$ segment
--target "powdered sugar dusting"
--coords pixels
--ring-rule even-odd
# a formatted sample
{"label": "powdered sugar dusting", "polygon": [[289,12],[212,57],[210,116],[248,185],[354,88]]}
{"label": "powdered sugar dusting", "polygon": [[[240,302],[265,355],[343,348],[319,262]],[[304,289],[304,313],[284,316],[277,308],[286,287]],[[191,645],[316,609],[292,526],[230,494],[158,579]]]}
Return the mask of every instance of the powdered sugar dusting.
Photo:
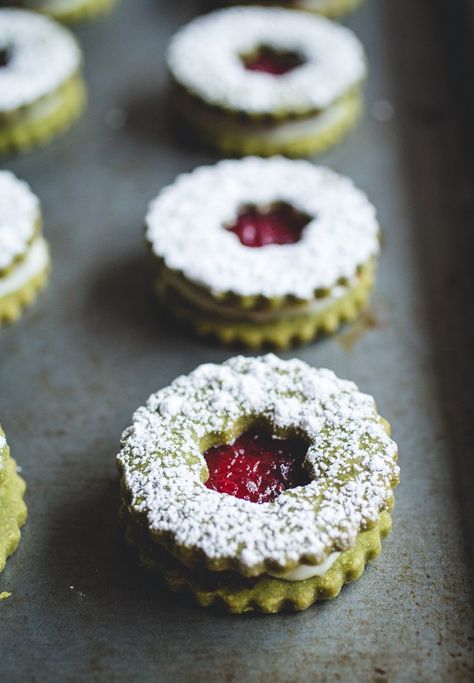
{"label": "powdered sugar dusting", "polygon": [[81,52],[76,40],[69,31],[47,18],[33,12],[8,8],[0,10],[0,48],[6,49],[10,56],[7,64],[0,69],[0,112],[7,112],[29,104],[51,93],[60,86],[77,71],[81,63]]}
{"label": "powdered sugar dusting", "polygon": [[[218,11],[194,20],[176,34],[168,50],[168,65],[174,80],[187,90],[213,105],[256,114],[278,112],[304,112],[324,109],[362,81],[366,73],[365,58],[362,45],[350,30],[320,17],[311,17],[305,14],[279,8],[237,7]],[[264,73],[251,72],[245,69],[241,57],[263,45],[299,53],[304,58],[305,64],[278,78]]]}
{"label": "powdered sugar dusting", "polygon": [[9,267],[15,259],[24,253],[35,232],[35,225],[40,213],[40,206],[38,198],[32,193],[27,183],[18,179],[10,171],[0,171],[0,271]]}
{"label": "powdered sugar dusting", "polygon": [[[175,544],[204,554],[210,560],[237,561],[247,574],[260,574],[268,563],[286,567],[303,562],[322,563],[331,552],[352,547],[360,530],[378,519],[381,511],[387,507],[399,474],[396,458],[396,446],[383,429],[372,397],[360,393],[353,383],[338,379],[330,370],[316,370],[300,360],[283,361],[272,354],[257,358],[234,357],[222,365],[203,364],[188,376],[181,376],[168,387],[151,396],[146,405],[135,413],[132,426],[124,433],[118,461],[123,471],[123,483],[130,495],[132,510],[146,515],[152,533],[172,538]],[[306,459],[312,481],[306,486],[286,491],[273,502],[259,505],[207,489],[203,483],[208,476],[206,463],[200,449],[201,439],[211,433],[223,433],[243,417],[263,417],[279,429],[292,428],[304,433],[310,443]]]}
{"label": "powdered sugar dusting", "polygon": [[[154,254],[162,258],[169,269],[183,273],[186,278],[219,294],[231,291],[241,295],[262,295],[273,297],[292,295],[310,301],[317,289],[334,287],[340,278],[354,278],[358,267],[379,253],[379,229],[375,210],[364,193],[355,187],[351,181],[326,168],[315,166],[305,161],[294,161],[279,157],[268,159],[248,157],[242,160],[223,161],[212,167],[201,167],[178,177],[174,184],[164,189],[150,205],[146,220],[147,232]],[[299,242],[285,245],[269,245],[256,249],[247,248],[225,226],[233,223],[240,208],[249,203],[262,208],[279,201],[288,203],[313,218],[304,229]]]}

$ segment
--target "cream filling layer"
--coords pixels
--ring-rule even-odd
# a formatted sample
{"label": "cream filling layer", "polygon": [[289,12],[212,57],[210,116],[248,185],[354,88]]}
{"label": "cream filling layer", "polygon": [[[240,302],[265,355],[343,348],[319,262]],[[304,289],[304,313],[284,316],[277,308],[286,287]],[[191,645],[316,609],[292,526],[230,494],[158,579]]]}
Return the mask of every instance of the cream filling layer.
{"label": "cream filling layer", "polygon": [[[341,554],[341,552],[333,552],[327,557],[325,561],[317,565],[312,565],[302,564],[291,570],[280,572],[267,572],[266,575],[283,580],[293,582],[301,581],[318,576],[324,576],[334,564]],[[182,564],[192,570],[195,568],[195,564],[184,562],[181,558],[179,560]]]}
{"label": "cream filling layer", "polygon": [[49,261],[49,252],[47,244],[43,237],[41,236],[34,240],[25,257],[6,277],[0,278],[0,297],[5,297],[22,289],[28,282],[41,273],[48,267]]}
{"label": "cream filling layer", "polygon": [[210,110],[204,109],[192,103],[187,99],[176,95],[175,102],[178,112],[193,125],[197,125],[203,131],[217,131],[222,134],[230,137],[243,139],[256,138],[260,140],[275,143],[284,143],[316,136],[344,122],[347,117],[348,110],[359,105],[360,95],[359,93],[344,97],[323,111],[307,117],[268,124],[261,123],[233,121],[232,117]]}
{"label": "cream filling layer", "polygon": [[65,90],[66,84],[63,84],[53,92],[43,97],[38,101],[30,104],[26,106],[19,111],[15,113],[13,117],[7,118],[5,124],[0,118],[0,133],[4,130],[8,130],[12,127],[17,127],[26,124],[33,124],[54,115],[64,104],[69,96],[70,90]]}
{"label": "cream filling layer", "polygon": [[318,565],[310,565],[302,564],[295,569],[280,573],[267,572],[270,576],[287,581],[301,581],[318,576],[322,576],[327,573],[342,553],[338,552],[334,552],[328,556],[328,558],[322,563]]}
{"label": "cream filling layer", "polygon": [[[330,294],[319,299],[315,299],[306,303],[280,307],[275,310],[252,310],[248,311],[242,308],[228,306],[201,296],[199,292],[190,286],[187,286],[171,276],[166,279],[179,296],[198,308],[203,312],[222,317],[260,323],[273,322],[277,320],[316,314],[325,310],[340,299],[359,283],[356,277],[346,286],[337,286],[332,289]],[[157,283],[158,291],[160,279]]]}

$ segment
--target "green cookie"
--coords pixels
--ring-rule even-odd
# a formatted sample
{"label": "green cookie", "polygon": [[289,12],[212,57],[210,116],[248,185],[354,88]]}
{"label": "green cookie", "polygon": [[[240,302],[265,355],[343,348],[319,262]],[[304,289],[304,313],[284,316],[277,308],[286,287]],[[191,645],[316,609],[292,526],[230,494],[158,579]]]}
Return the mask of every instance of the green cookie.
{"label": "green cookie", "polygon": [[83,0],[79,3],[68,0],[40,0],[40,2],[35,2],[31,0],[25,0],[24,5],[48,15],[59,21],[66,23],[73,23],[98,17],[112,10],[117,3],[117,0]]}
{"label": "green cookie", "polygon": [[189,594],[200,606],[220,608],[232,613],[238,614],[252,611],[271,614],[286,610],[295,611],[305,610],[317,601],[336,597],[346,583],[356,580],[361,576],[367,563],[375,559],[381,551],[381,540],[390,533],[392,522],[390,512],[383,511],[376,525],[371,529],[360,533],[353,547],[342,553],[326,574],[300,581],[289,581],[272,577],[265,574],[251,580],[231,571],[211,572],[203,568],[198,570],[189,568],[180,562],[168,551],[149,540],[145,532],[125,513],[126,534],[127,542],[137,550],[141,565],[146,569],[160,576],[173,592]]}
{"label": "green cookie", "polygon": [[363,109],[361,90],[356,89],[323,112],[314,112],[307,116],[286,118],[283,111],[271,121],[252,120],[247,117],[242,122],[234,113],[217,110],[177,92],[174,98],[175,108],[181,120],[198,135],[200,139],[208,145],[218,149],[225,155],[238,156],[248,156],[253,155],[267,157],[279,154],[290,157],[304,157],[322,153],[339,143],[357,123]]}
{"label": "green cookie", "polygon": [[[4,324],[9,324],[16,321],[21,315],[24,309],[35,301],[39,293],[46,285],[51,267],[49,257],[47,254],[47,261],[45,267],[35,274],[27,281],[19,287],[14,289],[6,294],[0,294],[0,327]],[[15,276],[15,270],[12,270],[4,279],[10,278]],[[20,261],[16,268],[22,268],[22,262]],[[0,278],[0,286],[2,282],[2,278]]]}
{"label": "green cookie", "polygon": [[9,154],[13,152],[26,152],[35,147],[43,145],[70,127],[75,120],[79,117],[85,107],[86,93],[84,83],[80,75],[76,74],[65,84],[49,95],[32,104],[0,117],[0,155]]}
{"label": "green cookie", "polygon": [[322,304],[313,312],[298,312],[298,306],[288,307],[282,313],[277,306],[268,320],[252,319],[251,315],[237,305],[234,315],[225,314],[216,304],[214,312],[190,300],[175,288],[165,271],[158,275],[155,284],[155,291],[160,302],[179,320],[200,336],[216,338],[221,344],[242,346],[252,349],[259,349],[265,346],[280,349],[311,342],[318,335],[334,333],[345,322],[353,321],[367,305],[373,287],[375,275],[375,263],[372,262],[362,270],[357,284],[348,288],[345,294],[334,299],[328,296],[328,303],[324,306],[324,297],[320,300]]}
{"label": "green cookie", "polygon": [[24,525],[27,515],[27,511],[26,506],[23,500],[23,496],[26,486],[22,478],[17,474],[15,461],[9,458],[6,464],[6,478],[0,485],[0,572],[4,569],[7,559],[16,549],[20,540],[20,528]]}
{"label": "green cookie", "polygon": [[[362,0],[296,0],[296,2],[278,2],[278,0],[261,0],[260,4],[286,7],[298,10],[303,10],[316,13],[334,19],[338,18],[357,8],[362,2]],[[239,2],[239,4],[252,4],[251,0],[244,0],[243,2]]]}

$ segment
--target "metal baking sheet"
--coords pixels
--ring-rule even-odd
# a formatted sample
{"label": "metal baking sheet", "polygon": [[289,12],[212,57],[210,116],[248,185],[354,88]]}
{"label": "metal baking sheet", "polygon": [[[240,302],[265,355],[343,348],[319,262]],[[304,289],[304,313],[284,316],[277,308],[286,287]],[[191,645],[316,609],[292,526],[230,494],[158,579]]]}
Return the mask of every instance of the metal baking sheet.
{"label": "metal baking sheet", "polygon": [[453,3],[430,0],[371,0],[348,21],[366,44],[371,67],[365,120],[351,137],[322,161],[354,178],[378,206],[385,237],[378,284],[371,311],[337,335],[294,353],[314,365],[330,367],[377,397],[380,411],[392,421],[400,447],[402,476],[391,535],[380,558],[337,599],[296,615],[231,617],[184,605],[158,588],[138,570],[126,552],[116,521],[118,486],[114,460],[120,435],[134,410],[151,393],[202,362],[225,360],[231,352],[191,339],[159,316],[148,288],[141,226],[147,202],[179,173],[218,157],[178,142],[170,134],[165,115],[163,50],[173,31],[199,11],[195,2],[159,0],[128,0],[108,19],[77,30],[85,51],[90,97],[88,113],[69,135],[42,150],[4,165],[30,182],[44,204],[45,232],[52,245],[55,270],[48,290],[18,324],[0,332],[0,417],[28,484],[29,519],[19,549],[0,578],[0,588],[13,594],[0,605],[0,680],[5,681],[284,681],[468,681],[474,678],[471,594],[473,509],[472,353],[471,280],[472,181],[461,77],[461,33],[456,28]]}

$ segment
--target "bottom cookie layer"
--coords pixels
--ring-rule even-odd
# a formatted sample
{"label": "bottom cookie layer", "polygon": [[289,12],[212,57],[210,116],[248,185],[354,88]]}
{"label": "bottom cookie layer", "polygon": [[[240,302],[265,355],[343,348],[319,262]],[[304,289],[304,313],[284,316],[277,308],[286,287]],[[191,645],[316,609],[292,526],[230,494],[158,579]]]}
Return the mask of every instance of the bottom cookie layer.
{"label": "bottom cookie layer", "polygon": [[266,574],[254,579],[247,579],[233,572],[213,572],[203,569],[198,570],[188,568],[159,546],[150,542],[143,531],[127,518],[126,540],[138,551],[140,564],[146,569],[159,576],[173,592],[185,594],[192,597],[200,606],[220,608],[232,613],[239,614],[252,611],[271,614],[287,610],[294,611],[303,611],[318,601],[336,597],[344,585],[361,577],[367,563],[376,558],[381,550],[381,540],[389,534],[392,526],[391,514],[384,510],[375,526],[371,529],[360,533],[353,548],[342,553],[324,576],[317,576],[300,581],[289,581],[272,577]]}
{"label": "bottom cookie layer", "polygon": [[7,558],[17,549],[20,539],[20,529],[26,521],[27,515],[27,510],[23,498],[24,493],[26,486],[24,481],[18,474],[16,470],[16,464],[14,460],[10,458],[7,464],[7,477],[0,487],[0,572],[4,569]]}
{"label": "bottom cookie layer", "polygon": [[254,350],[266,346],[282,349],[310,342],[321,334],[334,333],[343,323],[353,321],[367,307],[375,277],[375,265],[364,268],[356,284],[346,289],[345,293],[336,298],[328,297],[328,302],[325,307],[323,298],[314,312],[284,314],[272,320],[244,320],[237,317],[232,318],[209,313],[190,302],[173,287],[169,286],[165,277],[158,277],[155,284],[155,290],[160,303],[166,307],[177,320],[189,327],[200,336],[216,338],[222,344],[243,346]]}
{"label": "bottom cookie layer", "polygon": [[[311,12],[331,18],[338,18],[355,9],[362,4],[362,0],[296,0],[289,2],[274,0],[261,0],[260,4],[284,7]],[[253,0],[244,0],[241,4],[252,4]],[[226,4],[232,4],[230,2]]]}
{"label": "bottom cookie layer", "polygon": [[107,13],[117,4],[117,0],[40,0],[35,2],[34,0],[27,0],[24,5],[48,15],[59,21],[70,23],[98,17]]}
{"label": "bottom cookie layer", "polygon": [[12,323],[20,317],[25,307],[34,302],[39,292],[46,284],[50,268],[50,260],[48,247],[44,238],[39,237],[32,245],[24,260],[16,266],[14,270],[5,277],[0,279],[0,326],[5,323]]}
{"label": "bottom cookie layer", "polygon": [[5,154],[16,151],[26,152],[35,147],[44,145],[70,127],[83,111],[86,99],[85,87],[81,77],[76,75],[54,93],[10,115],[8,119],[0,122],[0,154]]}
{"label": "bottom cookie layer", "polygon": [[291,4],[298,9],[317,13],[332,18],[338,18],[347,13],[353,10],[361,4],[362,0],[295,0],[297,1]]}
{"label": "bottom cookie layer", "polygon": [[231,114],[227,115],[193,101],[185,94],[177,92],[174,97],[175,108],[182,122],[196,133],[203,142],[218,149],[225,154],[241,156],[249,155],[268,156],[280,154],[292,157],[309,156],[323,152],[340,142],[345,135],[354,127],[361,113],[362,107],[362,98],[359,90],[347,95],[326,110],[305,118],[297,119],[282,119],[271,123],[241,122]]}

